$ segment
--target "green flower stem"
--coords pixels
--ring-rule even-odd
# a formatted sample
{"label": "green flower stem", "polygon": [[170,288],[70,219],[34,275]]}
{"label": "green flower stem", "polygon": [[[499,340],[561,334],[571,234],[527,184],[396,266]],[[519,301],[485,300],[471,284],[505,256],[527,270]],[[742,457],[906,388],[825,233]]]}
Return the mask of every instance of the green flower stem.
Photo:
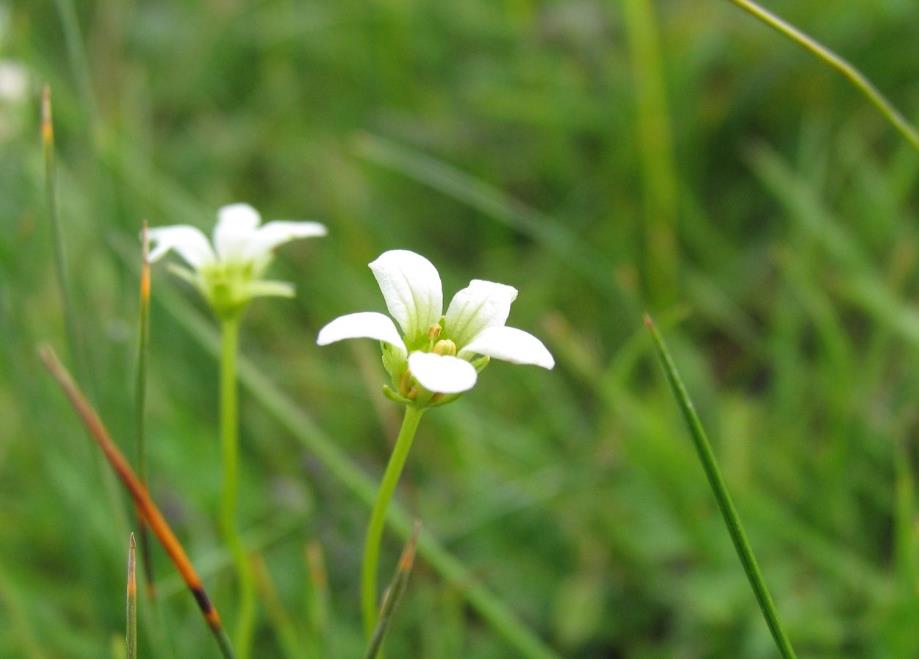
{"label": "green flower stem", "polygon": [[238,496],[239,462],[237,380],[236,362],[238,350],[239,316],[235,315],[222,318],[221,329],[220,410],[221,445],[223,464],[223,484],[221,496],[220,523],[225,540],[231,552],[238,579],[239,597],[238,612],[235,624],[234,645],[241,659],[249,659],[254,626],[255,603],[253,575],[238,527]]}
{"label": "green flower stem", "polygon": [[363,557],[361,591],[361,606],[365,632],[368,639],[373,635],[377,621],[377,589],[379,554],[381,541],[389,504],[400,477],[424,410],[411,405],[407,405],[402,425],[377,493],[366,534]]}
{"label": "green flower stem", "polygon": [[698,416],[663,339],[649,316],[645,316],[645,323],[652,336],[661,362],[672,390],[686,421],[697,452],[718,504],[726,526],[764,617],[782,657],[786,659],[794,659],[796,655],[778,617],[777,610],[769,592],[717,463],[714,453]]}

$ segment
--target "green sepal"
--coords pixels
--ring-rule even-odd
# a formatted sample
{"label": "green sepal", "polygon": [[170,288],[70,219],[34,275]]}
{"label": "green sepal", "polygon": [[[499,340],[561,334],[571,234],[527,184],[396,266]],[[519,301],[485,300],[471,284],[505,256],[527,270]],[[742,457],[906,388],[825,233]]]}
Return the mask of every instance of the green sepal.
{"label": "green sepal", "polygon": [[385,369],[392,379],[394,383],[398,383],[402,375],[408,369],[407,356],[402,353],[402,351],[395,348],[389,344],[381,341],[382,361]]}
{"label": "green sepal", "polygon": [[391,400],[398,403],[406,405],[414,405],[413,401],[406,398],[398,393],[389,386],[384,384],[382,388],[384,395]]}

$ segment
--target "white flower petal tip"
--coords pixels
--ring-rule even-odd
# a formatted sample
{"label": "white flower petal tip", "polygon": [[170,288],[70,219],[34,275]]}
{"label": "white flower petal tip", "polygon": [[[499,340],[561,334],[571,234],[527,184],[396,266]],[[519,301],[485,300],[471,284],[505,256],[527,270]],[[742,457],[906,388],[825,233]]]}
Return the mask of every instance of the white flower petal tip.
{"label": "white flower petal tip", "polygon": [[260,214],[250,205],[243,202],[222,206],[218,211],[218,220],[213,233],[213,240],[215,249],[222,260],[226,261],[243,258],[244,253],[254,236],[257,229],[261,222]]}
{"label": "white flower petal tip", "polygon": [[474,354],[480,354],[512,363],[534,365],[551,370],[555,364],[555,360],[544,344],[535,336],[517,328],[502,326],[488,327],[482,331],[469,343],[462,348],[461,355],[466,356]]}
{"label": "white flower petal tip", "polygon": [[321,237],[327,235],[327,229],[323,224],[316,222],[276,220],[267,223],[254,231],[245,249],[244,256],[250,259],[260,259],[268,255],[274,248],[287,242],[302,238]]}
{"label": "white flower petal tip", "polygon": [[384,253],[369,265],[380,287],[390,313],[398,322],[410,343],[426,334],[430,327],[441,319],[443,305],[442,288],[439,273],[432,263],[423,256],[407,250],[391,250]]}
{"label": "white flower petal tip", "polygon": [[502,326],[507,322],[511,305],[518,295],[518,291],[513,286],[478,279],[470,281],[468,286],[455,294],[447,310],[445,318],[445,330],[460,346],[475,338],[485,327]]}
{"label": "white flower petal tip", "polygon": [[198,229],[190,225],[175,225],[149,229],[148,236],[152,246],[148,258],[151,263],[158,260],[171,250],[175,250],[190,266],[196,270],[215,261],[215,255],[205,235]]}
{"label": "white flower petal tip", "polygon": [[473,388],[478,378],[475,369],[468,361],[452,356],[445,356],[434,353],[414,352],[409,356],[408,363],[409,369],[417,381],[426,389],[434,393],[451,394],[461,393]]}
{"label": "white flower petal tip", "polygon": [[363,338],[375,339],[391,345],[405,354],[406,349],[395,325],[391,319],[383,314],[375,312],[359,312],[342,316],[333,320],[321,329],[317,338],[317,344],[323,346],[346,339]]}
{"label": "white flower petal tip", "polygon": [[252,229],[258,227],[261,222],[261,217],[258,211],[248,203],[239,202],[221,206],[218,210],[218,227],[223,224],[230,225],[235,225]]}

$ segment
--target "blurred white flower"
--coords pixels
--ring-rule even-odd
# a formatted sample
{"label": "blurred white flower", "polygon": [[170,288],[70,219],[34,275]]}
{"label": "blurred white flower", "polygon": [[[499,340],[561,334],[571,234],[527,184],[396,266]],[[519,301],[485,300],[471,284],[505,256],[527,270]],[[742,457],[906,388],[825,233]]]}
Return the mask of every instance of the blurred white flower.
{"label": "blurred white flower", "polygon": [[[472,280],[468,286],[456,293],[444,314],[441,281],[437,270],[426,258],[408,250],[393,250],[384,253],[369,265],[380,286],[389,312],[403,330],[401,335],[392,319],[378,312],[362,312],[345,315],[330,322],[319,332],[317,343],[323,345],[350,338],[369,338],[382,341],[384,364],[392,377],[399,398],[421,404],[432,401],[420,397],[415,382],[432,394],[457,394],[473,388],[478,373],[487,363],[489,357],[519,364],[530,364],[549,369],[554,367],[554,358],[538,338],[522,330],[506,326],[511,304],[517,298],[517,290],[511,286],[480,280]],[[442,397],[435,402],[445,402]]]}
{"label": "blurred white flower", "polygon": [[326,227],[318,222],[290,221],[271,221],[261,226],[260,214],[249,204],[238,203],[221,207],[218,212],[218,220],[213,233],[213,247],[204,234],[194,226],[180,225],[153,228],[148,231],[152,247],[148,258],[152,262],[156,261],[171,250],[175,250],[192,269],[173,266],[175,272],[196,286],[220,316],[236,314],[255,296],[294,296],[294,287],[291,283],[261,279],[273,257],[274,248],[291,240],[327,235]]}
{"label": "blurred white flower", "polygon": [[10,104],[18,103],[25,100],[29,91],[29,78],[27,70],[24,66],[12,60],[0,60],[0,101]]}
{"label": "blurred white flower", "polygon": [[5,142],[23,134],[31,113],[31,108],[28,103],[30,88],[30,77],[28,69],[23,65],[13,60],[5,59],[0,59],[0,142]]}

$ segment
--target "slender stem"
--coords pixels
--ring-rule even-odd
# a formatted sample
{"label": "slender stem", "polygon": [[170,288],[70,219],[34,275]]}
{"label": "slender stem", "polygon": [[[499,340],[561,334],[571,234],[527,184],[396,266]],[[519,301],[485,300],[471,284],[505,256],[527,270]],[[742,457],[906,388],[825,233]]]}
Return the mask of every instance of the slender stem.
{"label": "slender stem", "polygon": [[370,639],[376,626],[377,618],[377,590],[379,551],[388,508],[393,494],[400,477],[424,410],[413,406],[406,406],[403,422],[376,496],[366,534],[363,557],[361,591],[361,603],[365,634]]}
{"label": "slender stem", "polygon": [[621,3],[634,82],[635,126],[639,147],[643,196],[646,255],[642,268],[648,293],[658,307],[668,307],[676,297],[678,286],[679,254],[675,237],[679,205],[679,185],[674,162],[674,154],[657,17],[653,0],[627,0]]}
{"label": "slender stem", "polygon": [[221,319],[222,343],[220,378],[220,423],[223,466],[223,479],[220,521],[225,540],[232,555],[237,574],[239,593],[238,613],[235,626],[234,645],[241,659],[248,659],[253,635],[255,607],[253,576],[238,527],[238,489],[239,467],[237,383],[236,361],[238,349],[239,316]]}
{"label": "slender stem", "polygon": [[[149,347],[149,316],[151,281],[150,276],[148,226],[144,220],[142,231],[142,250],[140,284],[139,289],[137,370],[135,388],[135,414],[136,462],[138,475],[143,485],[147,485],[145,437],[145,419],[147,380],[147,367]],[[140,551],[148,598],[152,601],[156,596],[153,565],[147,526],[143,515],[136,511],[137,522],[140,538]]]}
{"label": "slender stem", "polygon": [[780,17],[772,13],[752,0],[730,0],[732,3],[796,43],[839,72],[871,102],[884,116],[887,120],[915,149],[919,151],[919,133],[912,125],[875,86],[870,80],[848,61]]}
{"label": "slender stem", "polygon": [[134,534],[130,533],[129,541],[127,572],[126,603],[126,659],[137,659],[137,597],[136,574],[136,546]]}
{"label": "slender stem", "polygon": [[45,85],[42,96],[42,124],[41,128],[45,171],[45,185],[46,201],[52,234],[55,270],[62,303],[70,357],[77,365],[79,374],[83,374],[83,363],[79,348],[78,326],[75,314],[73,296],[68,270],[59,210],[55,156],[54,124],[52,114],[51,91],[49,86]]}
{"label": "slender stem", "polygon": [[395,573],[388,587],[384,593],[379,615],[379,619],[373,632],[363,659],[374,659],[380,656],[384,638],[392,620],[395,611],[405,592],[414,562],[421,525],[416,520],[413,534],[407,542],[400,557]]}
{"label": "slender stem", "polygon": [[794,659],[796,655],[778,617],[777,611],[752,550],[706,434],[673,361],[660,334],[649,316],[645,316],[645,323],[653,338],[660,360],[689,429],[697,452],[716,499],[726,526],[764,617],[782,656],[786,659]]}

